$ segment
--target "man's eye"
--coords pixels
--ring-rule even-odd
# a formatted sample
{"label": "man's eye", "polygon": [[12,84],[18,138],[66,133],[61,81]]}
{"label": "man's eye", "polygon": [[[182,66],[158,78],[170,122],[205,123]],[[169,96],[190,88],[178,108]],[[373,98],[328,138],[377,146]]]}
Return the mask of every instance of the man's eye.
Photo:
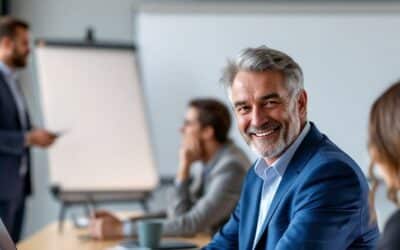
{"label": "man's eye", "polygon": [[237,108],[237,112],[241,114],[244,114],[250,111],[250,107],[246,106],[241,106]]}
{"label": "man's eye", "polygon": [[268,108],[273,108],[280,104],[280,102],[276,100],[270,100],[266,101],[264,105]]}

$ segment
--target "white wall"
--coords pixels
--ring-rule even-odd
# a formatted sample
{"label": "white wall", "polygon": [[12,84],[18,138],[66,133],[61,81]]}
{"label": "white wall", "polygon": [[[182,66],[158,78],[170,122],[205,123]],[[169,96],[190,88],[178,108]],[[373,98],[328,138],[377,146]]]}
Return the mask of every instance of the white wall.
{"label": "white wall", "polygon": [[[201,11],[192,13],[170,7],[168,11],[146,10],[140,13],[137,18],[138,45],[140,49],[144,83],[147,91],[153,128],[162,171],[169,171],[174,160],[172,152],[178,147],[177,132],[173,133],[180,124],[185,103],[193,96],[212,95],[223,99],[228,102],[225,92],[218,82],[222,68],[228,57],[233,57],[244,47],[265,45],[285,51],[293,57],[302,66],[305,78],[305,87],[309,95],[309,119],[316,122],[317,126],[355,159],[365,171],[369,161],[366,149],[366,127],[369,108],[374,98],[387,86],[400,77],[397,69],[400,65],[398,58],[400,37],[396,31],[400,24],[400,16],[396,13],[363,13],[357,12],[337,13],[324,10],[320,13],[310,13],[304,10],[292,11],[276,10],[260,11],[251,14],[239,9],[234,13]],[[242,141],[238,134],[234,132],[234,137]]]}
{"label": "white wall", "polygon": [[[136,27],[141,37],[135,37],[138,42],[141,58],[145,91],[148,99],[155,145],[161,173],[173,173],[176,165],[176,152],[179,142],[178,128],[181,122],[186,102],[190,97],[204,95],[214,95],[226,99],[222,88],[217,85],[218,74],[226,58],[233,55],[244,46],[255,46],[262,43],[285,50],[294,56],[304,68],[306,80],[306,87],[310,86],[310,118],[318,122],[323,131],[330,135],[363,166],[368,160],[365,150],[366,119],[368,107],[373,98],[388,84],[399,76],[397,70],[400,65],[385,65],[385,61],[374,61],[374,55],[381,56],[382,52],[393,60],[399,55],[391,52],[391,48],[382,48],[373,46],[368,50],[363,46],[365,37],[353,35],[352,33],[362,28],[365,34],[376,34],[375,38],[378,43],[385,39],[397,52],[400,36],[391,32],[399,27],[399,20],[396,16],[399,6],[388,6],[384,7],[371,5],[333,6],[324,7],[312,5],[297,5],[293,12],[315,14],[315,19],[304,18],[306,32],[320,31],[325,35],[321,40],[311,41],[304,38],[301,30],[282,30],[282,36],[268,39],[263,34],[263,26],[267,20],[277,25],[270,27],[275,32],[280,31],[279,15],[270,15],[275,11],[282,13],[290,13],[294,10],[284,5],[255,5],[248,7],[218,4],[203,4],[187,9],[178,4],[173,6],[167,4],[161,8],[167,15],[159,15],[159,6],[144,9],[146,13],[155,13],[156,19],[137,19],[133,18],[133,0],[108,1],[104,0],[13,0],[14,13],[30,22],[35,37],[64,38],[82,38],[86,26],[94,26],[99,39],[122,41],[133,41]],[[36,193],[29,203],[26,224],[26,233],[30,234],[56,218],[58,207],[48,193],[48,173],[45,152],[36,150],[34,177]],[[23,77],[26,83],[36,123],[40,124],[40,105],[36,97],[31,78],[32,71],[30,67]],[[356,56],[372,62],[368,68],[348,68],[332,63],[342,60],[345,64],[350,62]],[[393,14],[393,22],[382,28],[379,15],[385,16],[388,11]],[[344,30],[336,29],[338,15],[346,14],[345,23],[338,22]],[[368,16],[378,13],[376,25],[363,26],[363,17],[372,25],[376,22]],[[344,48],[339,51],[324,51],[327,45],[320,42],[333,44],[332,48]],[[392,207],[384,205],[384,214],[381,218],[386,218]],[[197,49],[189,54],[184,46],[191,48],[198,41]],[[325,20],[326,15],[334,18],[324,26],[319,23]],[[299,40],[298,48],[292,47],[288,41]],[[314,65],[319,64],[324,68],[322,72],[315,71]],[[210,37],[195,36],[195,29]],[[370,76],[367,82],[359,82],[359,77]],[[179,13],[178,18],[168,19],[171,14]],[[352,21],[352,11],[359,12]],[[225,18],[220,19],[221,11],[226,13]],[[238,17],[243,17],[244,23],[238,23]],[[249,43],[248,37],[255,37],[254,41]],[[236,131],[233,136],[239,140],[239,136]],[[323,57],[331,54],[335,59]],[[232,25],[231,20],[240,25]],[[335,37],[339,38],[339,45]],[[246,24],[257,24],[252,26]]]}

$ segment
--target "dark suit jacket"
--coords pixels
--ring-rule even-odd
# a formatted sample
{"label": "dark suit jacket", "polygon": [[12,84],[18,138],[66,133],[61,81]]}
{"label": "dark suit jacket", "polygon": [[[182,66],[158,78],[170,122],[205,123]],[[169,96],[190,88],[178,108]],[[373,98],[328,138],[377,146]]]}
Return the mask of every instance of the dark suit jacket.
{"label": "dark suit jacket", "polygon": [[[368,187],[365,177],[357,164],[335,145],[312,124],[309,132],[295,153],[288,166],[272,202],[255,249],[282,250],[314,250],[375,249],[379,233],[375,223],[369,223],[368,194]],[[239,203],[228,222],[204,249],[252,249],[259,209],[260,198],[263,182],[251,168],[246,178]]]}
{"label": "dark suit jacket", "polygon": [[378,250],[399,250],[400,248],[400,210],[397,210],[389,219],[385,226],[385,228],[382,237],[379,242],[378,246]]}
{"label": "dark suit jacket", "polygon": [[[21,191],[25,195],[29,195],[31,192],[31,175],[30,166],[31,164],[29,148],[24,146],[24,134],[18,114],[17,107],[14,98],[2,72],[0,70],[0,200],[9,200],[21,195]],[[19,172],[20,170],[20,166],[23,155],[27,156],[28,171],[24,178],[22,178]],[[32,128],[31,127],[27,113],[28,129]]]}

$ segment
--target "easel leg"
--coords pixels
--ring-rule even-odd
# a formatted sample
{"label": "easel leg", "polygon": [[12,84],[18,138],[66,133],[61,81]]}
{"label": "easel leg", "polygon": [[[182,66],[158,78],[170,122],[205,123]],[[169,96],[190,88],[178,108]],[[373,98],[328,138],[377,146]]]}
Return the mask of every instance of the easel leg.
{"label": "easel leg", "polygon": [[67,202],[62,202],[61,209],[59,215],[59,227],[58,227],[60,234],[63,230],[63,226],[65,218],[66,211],[69,205],[69,204],[65,203]]}

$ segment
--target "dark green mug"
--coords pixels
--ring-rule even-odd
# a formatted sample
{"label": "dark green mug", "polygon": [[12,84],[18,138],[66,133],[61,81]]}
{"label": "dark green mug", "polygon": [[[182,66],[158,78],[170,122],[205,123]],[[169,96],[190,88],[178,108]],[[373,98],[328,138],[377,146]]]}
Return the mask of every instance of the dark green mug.
{"label": "dark green mug", "polygon": [[138,227],[138,238],[140,247],[153,248],[157,248],[159,247],[162,231],[162,227],[163,225],[162,220],[150,219],[146,219],[148,220],[140,220],[137,225]]}

